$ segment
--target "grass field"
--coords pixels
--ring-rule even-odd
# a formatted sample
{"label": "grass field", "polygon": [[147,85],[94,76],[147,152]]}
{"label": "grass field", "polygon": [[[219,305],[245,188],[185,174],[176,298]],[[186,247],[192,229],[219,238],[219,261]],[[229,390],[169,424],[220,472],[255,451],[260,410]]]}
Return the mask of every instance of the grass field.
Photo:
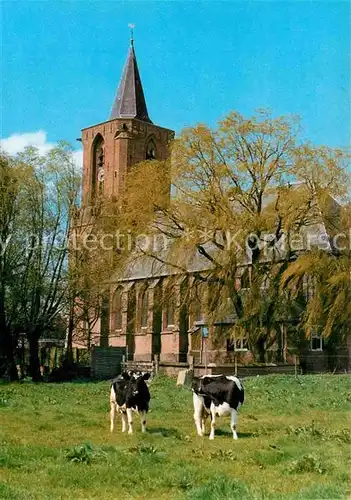
{"label": "grass field", "polygon": [[297,499],[332,499],[351,498],[349,486],[350,454],[350,378],[346,376],[301,376],[298,381],[289,376],[270,376],[245,379],[246,402],[239,412],[238,441],[232,441],[228,418],[219,419],[215,441],[195,436],[191,392],[185,388],[178,388],[172,379],[157,377],[150,383],[151,407],[148,417],[148,433],[142,436],[138,418],[134,418],[134,436],[122,435],[120,416],[113,436],[109,431],[109,382],[34,385],[29,382],[0,385],[0,498],[9,500],[52,499],[83,500],[89,499],[110,500],[150,499],[154,500]]}

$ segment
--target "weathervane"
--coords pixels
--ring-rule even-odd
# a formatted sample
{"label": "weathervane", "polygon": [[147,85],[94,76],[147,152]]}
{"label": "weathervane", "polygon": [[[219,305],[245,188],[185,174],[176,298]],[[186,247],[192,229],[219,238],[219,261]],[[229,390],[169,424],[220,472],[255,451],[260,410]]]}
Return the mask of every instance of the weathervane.
{"label": "weathervane", "polygon": [[134,31],[133,31],[135,27],[135,24],[131,23],[129,23],[128,26],[130,28],[131,32],[130,41],[132,47],[134,43]]}

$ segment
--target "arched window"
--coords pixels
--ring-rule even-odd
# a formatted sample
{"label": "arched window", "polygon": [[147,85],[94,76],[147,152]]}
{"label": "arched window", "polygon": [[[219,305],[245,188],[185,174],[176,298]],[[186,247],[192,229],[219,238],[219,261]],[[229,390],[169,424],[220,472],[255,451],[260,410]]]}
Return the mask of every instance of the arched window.
{"label": "arched window", "polygon": [[92,147],[92,173],[91,184],[92,196],[93,200],[96,196],[103,194],[104,178],[104,140],[100,133],[95,138]]}
{"label": "arched window", "polygon": [[140,303],[140,326],[143,328],[148,326],[148,312],[149,304],[148,289],[145,287],[141,294]]}
{"label": "arched window", "polygon": [[165,299],[164,320],[164,328],[166,329],[171,326],[174,326],[175,322],[175,316],[176,298],[174,293],[168,289],[169,290],[165,290],[164,301]]}
{"label": "arched window", "polygon": [[173,296],[171,296],[168,301],[167,308],[167,326],[173,326],[175,323],[175,297]]}
{"label": "arched window", "polygon": [[122,327],[122,288],[120,287],[118,288],[117,288],[113,296],[112,303],[112,316],[111,327],[112,331],[121,329]]}
{"label": "arched window", "polygon": [[146,152],[145,156],[146,160],[152,160],[156,159],[156,146],[155,142],[153,138],[152,138],[148,140],[146,147]]}

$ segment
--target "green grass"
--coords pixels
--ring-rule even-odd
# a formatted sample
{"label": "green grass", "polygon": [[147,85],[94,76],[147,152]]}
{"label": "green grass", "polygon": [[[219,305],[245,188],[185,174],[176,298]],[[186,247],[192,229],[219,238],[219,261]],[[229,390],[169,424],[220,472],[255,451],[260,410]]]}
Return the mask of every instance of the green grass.
{"label": "green grass", "polygon": [[150,384],[152,400],[147,422],[149,432],[142,436],[138,416],[134,417],[134,436],[121,434],[121,422],[118,416],[114,435],[109,433],[109,383],[33,384],[28,382],[0,385],[0,500],[90,500],[130,500],[134,499],[173,500],[275,499],[306,500],[351,498],[349,478],[351,441],[350,434],[350,413],[351,397],[349,376],[301,376],[298,381],[288,376],[270,376],[245,379],[246,401],[239,414],[238,429],[239,441],[232,441],[228,418],[218,420],[218,428],[214,442],[196,436],[193,415],[191,392],[185,388],[176,387],[175,380],[158,376]]}

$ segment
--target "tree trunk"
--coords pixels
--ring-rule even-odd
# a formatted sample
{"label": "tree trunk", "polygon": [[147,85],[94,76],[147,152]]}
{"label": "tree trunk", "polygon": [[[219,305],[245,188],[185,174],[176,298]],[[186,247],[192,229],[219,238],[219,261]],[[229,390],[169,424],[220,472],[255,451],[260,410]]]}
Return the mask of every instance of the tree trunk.
{"label": "tree trunk", "polygon": [[0,361],[3,366],[0,365],[0,376],[5,376],[11,381],[18,380],[18,373],[15,360],[15,345],[14,338],[11,331],[7,327],[5,317],[4,303],[1,297],[0,302]]}
{"label": "tree trunk", "polygon": [[38,382],[42,381],[41,371],[40,371],[39,348],[39,336],[35,331],[28,336],[29,345],[30,363],[30,374],[32,378],[33,382]]}
{"label": "tree trunk", "polygon": [[71,364],[73,364],[73,340],[74,320],[74,313],[73,306],[70,311],[67,335],[66,339],[67,339],[66,351],[65,356],[67,361]]}
{"label": "tree trunk", "polygon": [[18,373],[14,353],[14,344],[11,332],[5,329],[6,330],[1,330],[0,339],[0,359],[3,358],[1,361],[2,366],[0,376],[6,376],[10,381],[14,381],[18,380]]}
{"label": "tree trunk", "polygon": [[255,346],[255,357],[259,363],[265,363],[266,361],[265,356],[266,352],[265,345],[265,339],[263,338],[259,338]]}

